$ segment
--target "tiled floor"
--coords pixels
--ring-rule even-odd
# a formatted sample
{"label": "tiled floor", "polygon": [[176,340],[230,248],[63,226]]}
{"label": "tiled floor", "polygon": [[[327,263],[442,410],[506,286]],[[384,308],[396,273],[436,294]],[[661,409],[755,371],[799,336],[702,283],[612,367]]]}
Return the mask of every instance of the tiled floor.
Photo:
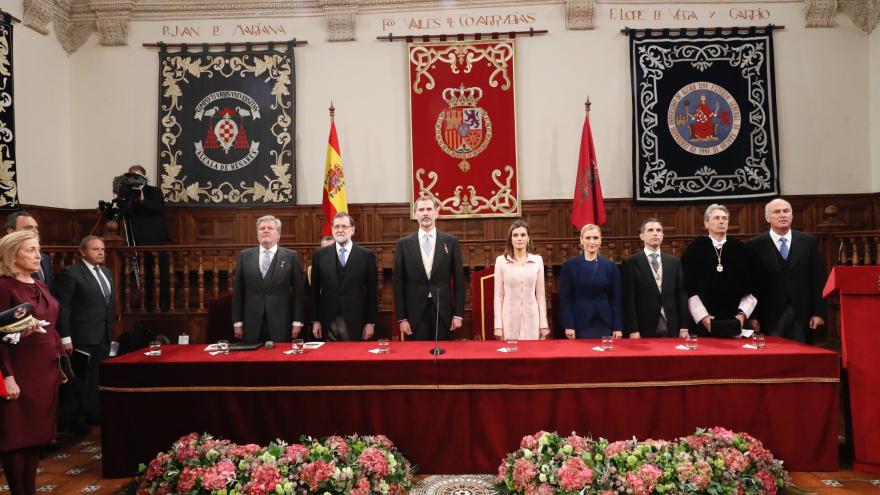
{"label": "tiled floor", "polygon": [[[100,432],[96,429],[84,438],[59,435],[59,450],[46,455],[38,465],[37,492],[57,494],[115,494],[132,482],[131,478],[123,479],[101,479],[101,459]],[[2,472],[0,472],[0,494],[10,493]]]}
{"label": "tiled floor", "polygon": [[[92,433],[84,438],[75,438],[68,436],[59,436],[59,451],[46,455],[40,462],[38,478],[38,492],[57,494],[111,494],[124,493],[123,489],[131,484],[132,478],[116,479],[101,479],[101,460],[100,433],[96,428]],[[842,495],[849,494],[880,494],[880,473],[869,473],[849,471],[828,472],[818,473],[800,472],[790,473],[797,489],[786,492],[792,494]],[[0,494],[9,493],[2,471],[0,471]]]}

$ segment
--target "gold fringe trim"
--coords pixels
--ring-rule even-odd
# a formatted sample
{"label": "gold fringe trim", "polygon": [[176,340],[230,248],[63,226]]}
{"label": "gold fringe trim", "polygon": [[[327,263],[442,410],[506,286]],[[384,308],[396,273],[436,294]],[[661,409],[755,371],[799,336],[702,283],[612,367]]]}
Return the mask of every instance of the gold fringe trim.
{"label": "gold fringe trim", "polygon": [[115,387],[101,386],[98,390],[115,393],[166,393],[189,392],[314,392],[428,390],[444,391],[467,390],[549,390],[594,389],[642,388],[703,386],[710,385],[789,384],[812,383],[840,383],[839,378],[816,377],[797,377],[799,378],[721,379],[687,380],[677,381],[613,382],[585,383],[533,384],[449,384],[427,385],[406,384],[390,385],[342,385],[320,386],[202,386],[136,387]]}

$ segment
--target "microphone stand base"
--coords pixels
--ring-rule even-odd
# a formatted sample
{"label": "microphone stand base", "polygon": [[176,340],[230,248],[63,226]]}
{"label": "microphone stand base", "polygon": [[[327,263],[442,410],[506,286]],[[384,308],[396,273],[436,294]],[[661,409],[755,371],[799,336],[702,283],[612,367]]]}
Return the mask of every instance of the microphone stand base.
{"label": "microphone stand base", "polygon": [[446,352],[444,349],[437,347],[435,347],[429,351],[429,353],[436,356],[437,355],[441,355],[445,353]]}

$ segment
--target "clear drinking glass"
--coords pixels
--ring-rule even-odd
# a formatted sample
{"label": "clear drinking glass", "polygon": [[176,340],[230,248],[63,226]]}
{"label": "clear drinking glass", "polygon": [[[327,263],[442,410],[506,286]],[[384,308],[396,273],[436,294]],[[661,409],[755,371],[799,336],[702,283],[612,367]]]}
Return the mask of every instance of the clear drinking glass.
{"label": "clear drinking glass", "polygon": [[507,338],[506,343],[507,352],[517,352],[518,350],[518,341],[515,339],[508,339]]}
{"label": "clear drinking glass", "polygon": [[758,334],[756,334],[752,336],[753,344],[757,349],[764,349],[765,347],[765,339],[764,335]]}
{"label": "clear drinking glass", "polygon": [[601,339],[601,348],[607,350],[613,350],[614,348],[614,340],[612,336],[603,336]]}
{"label": "clear drinking glass", "polygon": [[695,350],[698,349],[698,339],[696,335],[690,335],[685,338],[685,344],[687,348],[691,350]]}
{"label": "clear drinking glass", "polygon": [[390,353],[390,343],[389,339],[385,338],[378,340],[378,350],[379,354],[386,354]]}
{"label": "clear drinking glass", "polygon": [[161,354],[161,342],[159,341],[151,341],[149,344],[149,355],[152,356],[160,356]]}
{"label": "clear drinking glass", "polygon": [[294,339],[292,342],[292,348],[293,354],[303,354],[304,352],[304,340],[302,339]]}

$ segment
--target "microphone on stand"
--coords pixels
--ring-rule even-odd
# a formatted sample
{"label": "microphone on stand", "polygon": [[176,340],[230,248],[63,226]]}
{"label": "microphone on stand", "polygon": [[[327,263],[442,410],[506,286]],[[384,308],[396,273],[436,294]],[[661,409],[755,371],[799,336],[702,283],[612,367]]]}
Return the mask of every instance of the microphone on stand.
{"label": "microphone on stand", "polygon": [[440,308],[439,299],[439,287],[436,290],[436,302],[435,335],[435,344],[434,348],[429,351],[431,355],[437,356],[442,354],[446,352],[445,350],[439,347],[439,306]]}

